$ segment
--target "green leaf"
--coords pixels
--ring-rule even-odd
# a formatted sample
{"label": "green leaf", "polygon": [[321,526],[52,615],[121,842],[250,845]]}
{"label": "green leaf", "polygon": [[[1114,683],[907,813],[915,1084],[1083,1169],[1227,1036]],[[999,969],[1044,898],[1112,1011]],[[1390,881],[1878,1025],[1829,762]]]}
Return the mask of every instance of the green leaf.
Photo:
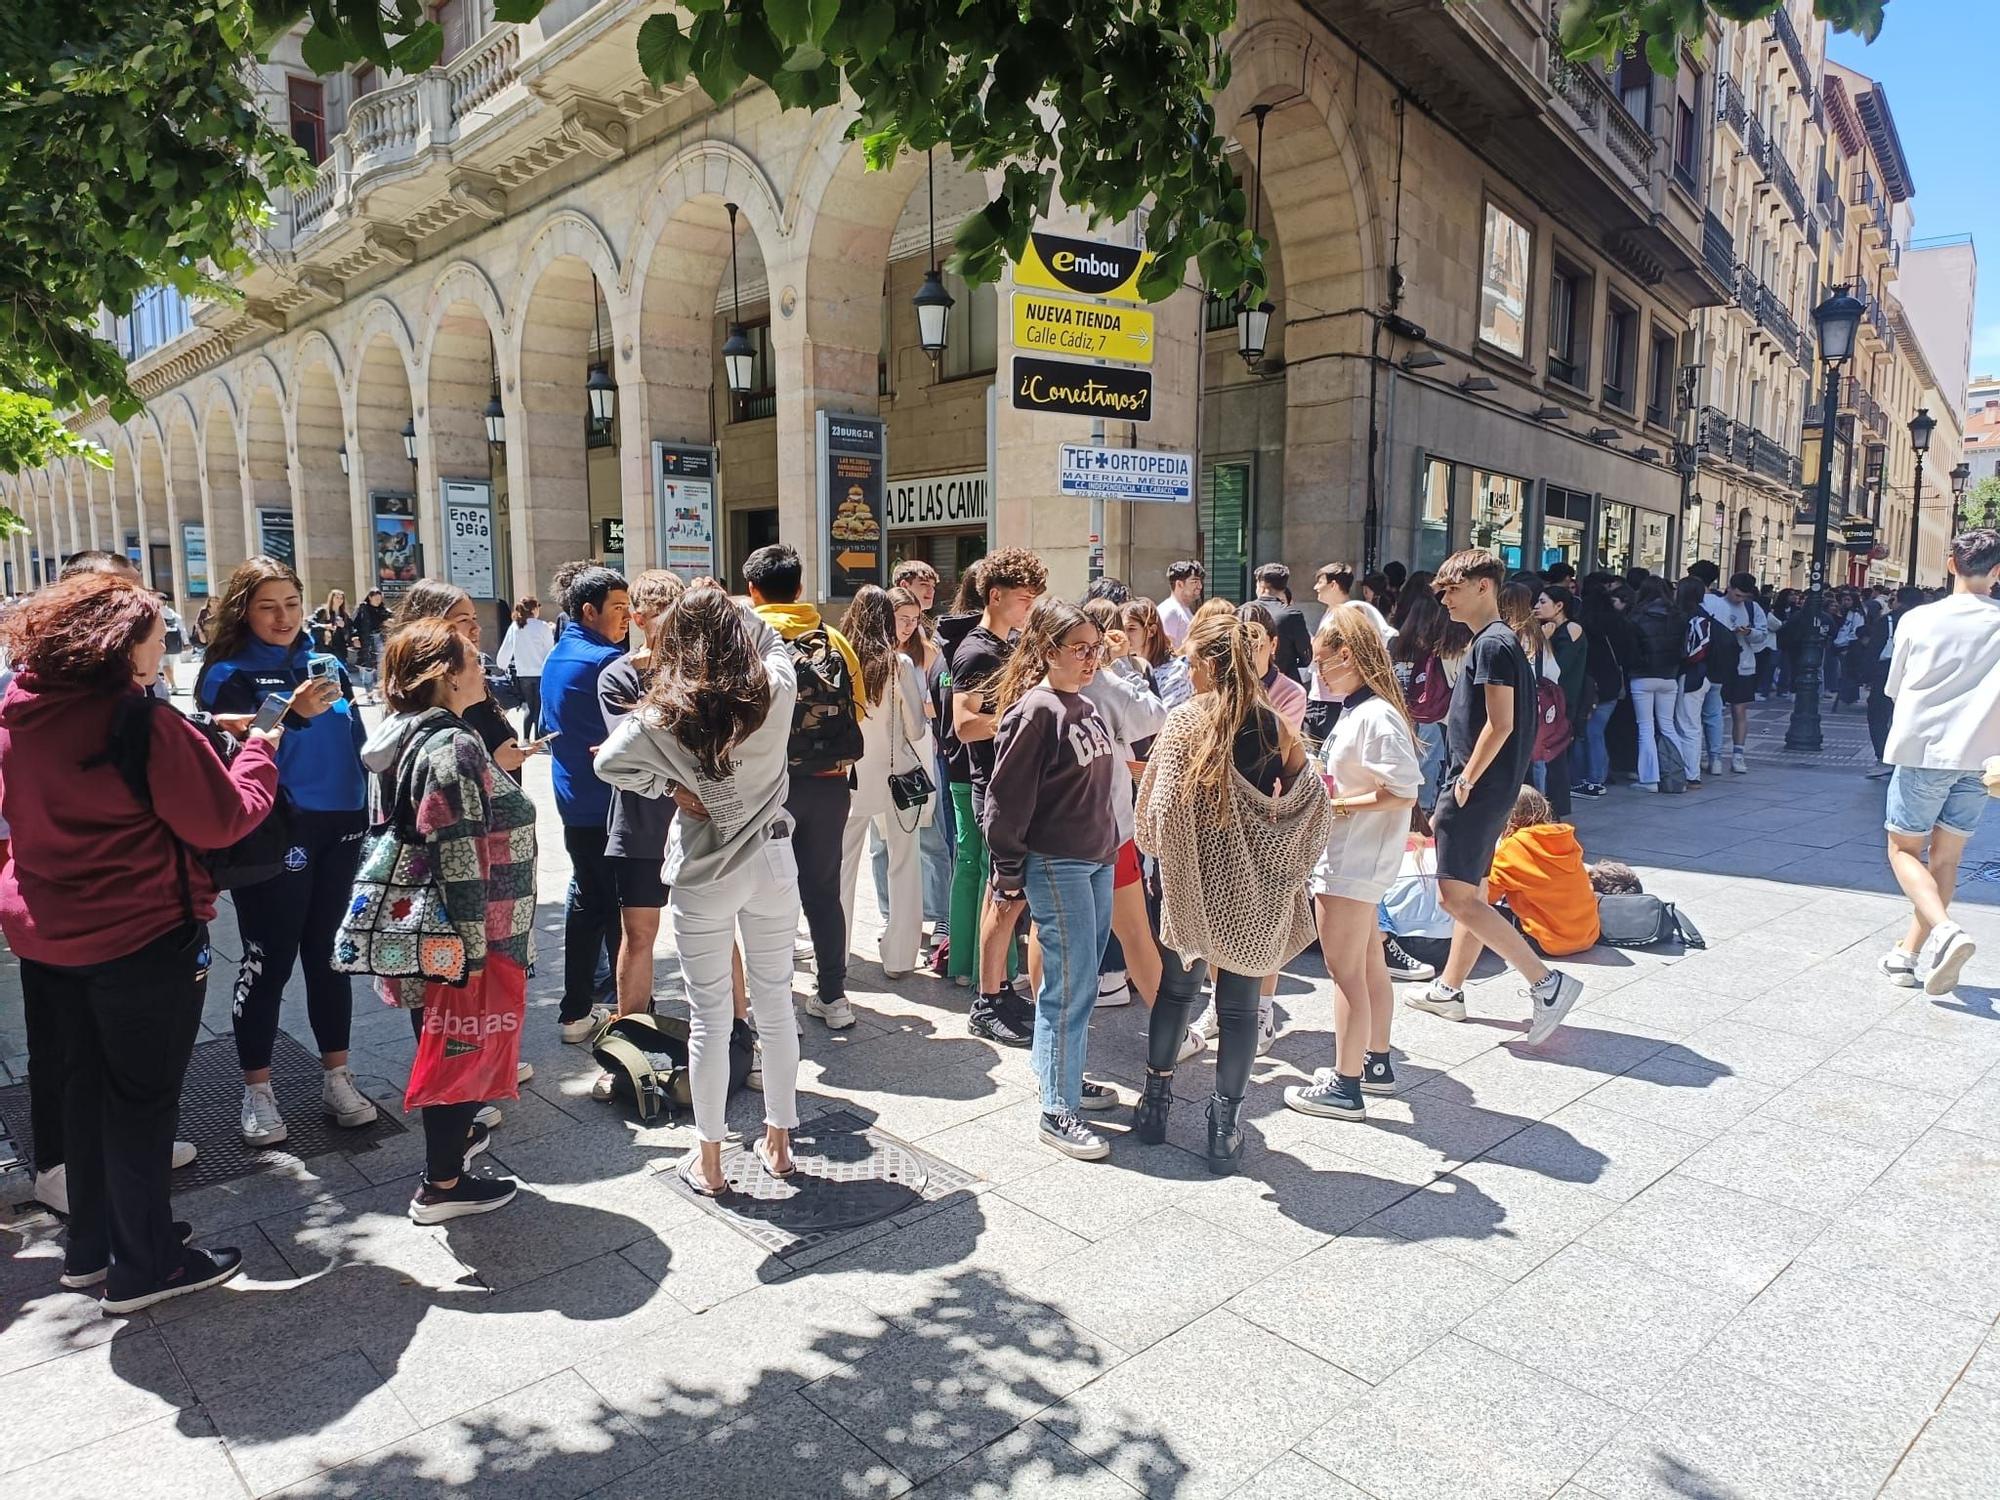
{"label": "green leaf", "polygon": [[764,19],[772,35],[786,48],[794,47],[812,39],[812,17],[810,0],[765,0],[762,10]]}
{"label": "green leaf", "polygon": [[301,58],[305,65],[315,73],[324,75],[339,72],[349,58],[348,50],[338,38],[316,27],[304,35],[300,41]]}
{"label": "green leaf", "polygon": [[1678,72],[1680,49],[1677,36],[1672,34],[1653,34],[1647,36],[1645,46],[1648,63],[1656,74],[1671,77]]}
{"label": "green leaf", "polygon": [[523,23],[535,19],[545,7],[549,0],[494,0],[494,21],[505,23]]}
{"label": "green leaf", "polygon": [[659,12],[647,18],[641,25],[637,43],[638,60],[642,71],[652,84],[663,87],[678,85],[690,75],[691,40],[681,32],[678,18],[668,12]]}
{"label": "green leaf", "polygon": [[896,14],[891,0],[863,0],[849,9],[852,17],[851,49],[854,60],[865,66],[875,62],[894,33]]}
{"label": "green leaf", "polygon": [[835,23],[840,17],[843,7],[843,0],[811,0],[811,40],[817,44],[824,44]]}

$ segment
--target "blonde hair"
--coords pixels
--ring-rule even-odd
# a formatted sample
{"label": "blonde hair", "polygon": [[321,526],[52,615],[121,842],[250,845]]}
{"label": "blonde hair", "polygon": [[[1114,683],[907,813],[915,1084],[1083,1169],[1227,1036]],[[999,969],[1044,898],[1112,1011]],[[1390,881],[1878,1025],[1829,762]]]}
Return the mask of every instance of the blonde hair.
{"label": "blonde hair", "polygon": [[[1193,700],[1201,715],[1191,753],[1189,780],[1200,816],[1213,818],[1220,827],[1228,824],[1233,806],[1229,788],[1237,736],[1247,724],[1254,722],[1257,708],[1269,708],[1250,650],[1247,627],[1237,618],[1235,606],[1224,599],[1207,603],[1197,612],[1182,645],[1181,654],[1191,662],[1201,660],[1214,686]],[[1274,733],[1278,722],[1274,711],[1270,721]]]}
{"label": "blonde hair", "polygon": [[[1065,636],[1075,627],[1093,625],[1087,614],[1078,606],[1054,595],[1044,593],[1035,601],[1022,632],[998,678],[994,692],[995,714],[1003,714],[1046,675],[1048,664]],[[988,587],[1013,586],[990,581]]]}
{"label": "blonde hair", "polygon": [[1413,738],[1418,731],[1396,677],[1379,629],[1368,610],[1351,601],[1326,611],[1314,639],[1315,661],[1345,647],[1364,685],[1377,697],[1394,707],[1401,715]]}
{"label": "blonde hair", "polygon": [[1520,789],[1505,829],[1507,835],[1527,827],[1553,823],[1555,818],[1552,808],[1546,797],[1532,785],[1524,784]]}
{"label": "blonde hair", "polygon": [[645,616],[644,637],[650,671],[657,661],[668,612],[687,590],[687,585],[678,575],[664,569],[648,569],[631,579],[630,600],[634,616]]}

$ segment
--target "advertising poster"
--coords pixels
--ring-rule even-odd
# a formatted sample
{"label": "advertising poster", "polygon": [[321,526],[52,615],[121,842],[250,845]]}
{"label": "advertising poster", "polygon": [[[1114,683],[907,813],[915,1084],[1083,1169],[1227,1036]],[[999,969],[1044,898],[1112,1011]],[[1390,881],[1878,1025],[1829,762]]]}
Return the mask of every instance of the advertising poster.
{"label": "advertising poster", "polygon": [[206,597],[210,593],[204,525],[194,522],[183,522],[181,527],[186,589],[189,596]]}
{"label": "advertising poster", "polygon": [[883,585],[886,581],[883,539],[886,460],[886,426],[880,420],[824,411],[817,413],[819,474],[817,488],[819,533],[822,550],[823,598],[851,598],[863,584]]}
{"label": "advertising poster", "polygon": [[717,576],[715,525],[715,451],[711,448],[672,445],[657,441],[653,446],[660,564],[690,584],[699,578]]}
{"label": "advertising poster", "polygon": [[296,567],[296,541],[293,516],[291,510],[261,509],[257,511],[259,552],[289,567]]}
{"label": "advertising poster", "polygon": [[406,492],[375,491],[371,493],[372,526],[372,547],[377,585],[388,599],[398,598],[423,575],[414,496]]}
{"label": "advertising poster", "polygon": [[441,511],[446,550],[446,575],[449,581],[464,589],[471,598],[483,600],[496,598],[494,546],[490,483],[476,480],[446,479],[441,481]]}

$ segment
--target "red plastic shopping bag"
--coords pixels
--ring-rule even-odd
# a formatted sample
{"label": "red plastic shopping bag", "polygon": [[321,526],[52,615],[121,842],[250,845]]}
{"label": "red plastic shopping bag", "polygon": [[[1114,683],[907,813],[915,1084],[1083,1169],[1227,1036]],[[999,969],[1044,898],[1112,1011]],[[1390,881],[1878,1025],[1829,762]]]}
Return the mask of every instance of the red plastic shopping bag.
{"label": "red plastic shopping bag", "polygon": [[405,1098],[405,1109],[518,1097],[517,1071],[525,1009],[525,972],[517,963],[490,953],[484,968],[471,974],[462,987],[434,981],[425,987],[423,1024]]}

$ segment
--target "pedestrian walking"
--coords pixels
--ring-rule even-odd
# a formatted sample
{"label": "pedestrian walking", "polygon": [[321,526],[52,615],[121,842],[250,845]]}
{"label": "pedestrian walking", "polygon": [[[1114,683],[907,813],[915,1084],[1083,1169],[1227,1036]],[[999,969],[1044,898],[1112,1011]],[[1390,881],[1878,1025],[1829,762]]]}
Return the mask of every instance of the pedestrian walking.
{"label": "pedestrian walking", "polygon": [[495,659],[497,667],[511,676],[518,685],[524,703],[523,734],[527,739],[539,738],[542,717],[541,700],[542,672],[555,643],[553,628],[540,617],[541,601],[530,594],[518,601],[513,610],[510,624]]}

